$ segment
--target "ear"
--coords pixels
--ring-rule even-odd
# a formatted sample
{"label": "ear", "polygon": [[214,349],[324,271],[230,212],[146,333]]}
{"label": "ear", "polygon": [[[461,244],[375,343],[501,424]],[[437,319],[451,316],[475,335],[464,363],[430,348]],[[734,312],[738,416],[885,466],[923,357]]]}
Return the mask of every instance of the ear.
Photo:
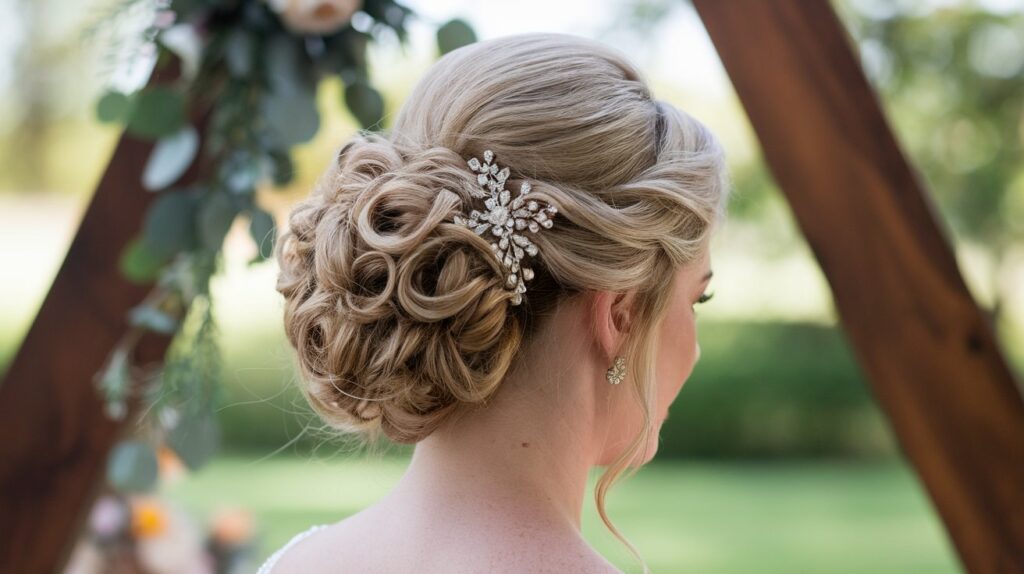
{"label": "ear", "polygon": [[634,311],[635,289],[624,292],[598,291],[593,292],[591,307],[591,325],[598,347],[609,363],[619,354],[633,322]]}

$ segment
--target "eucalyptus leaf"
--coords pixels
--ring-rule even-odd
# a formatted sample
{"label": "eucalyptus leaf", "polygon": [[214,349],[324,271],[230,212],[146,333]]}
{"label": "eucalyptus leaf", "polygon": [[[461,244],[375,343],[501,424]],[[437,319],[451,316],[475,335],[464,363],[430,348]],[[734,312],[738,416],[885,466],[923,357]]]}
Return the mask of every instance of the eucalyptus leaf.
{"label": "eucalyptus leaf", "polygon": [[249,193],[253,193],[261,175],[259,164],[247,163],[230,174],[224,181],[230,191],[237,194]]}
{"label": "eucalyptus leaf", "polygon": [[175,133],[185,124],[185,104],[183,96],[173,89],[159,86],[145,88],[137,94],[126,128],[129,133],[138,137],[155,140],[161,137]]}
{"label": "eucalyptus leaf", "polygon": [[172,8],[176,15],[178,21],[188,20],[193,16],[197,13],[209,11],[208,0],[172,0]]}
{"label": "eucalyptus leaf", "polygon": [[304,47],[305,53],[314,63],[326,53],[326,44],[322,36],[308,35],[304,37]]}
{"label": "eucalyptus leaf", "polygon": [[351,65],[351,56],[345,42],[348,34],[352,33],[352,29],[344,29],[338,34],[324,37],[320,37],[324,43],[325,54],[315,60],[317,73],[323,76],[334,74],[339,74],[345,68]]}
{"label": "eucalyptus leaf", "polygon": [[437,30],[437,43],[441,54],[443,55],[463,46],[476,42],[477,38],[475,33],[471,26],[463,19],[456,18],[449,21]]}
{"label": "eucalyptus leaf", "polygon": [[178,320],[170,315],[148,304],[143,304],[137,306],[130,310],[129,315],[129,323],[135,326],[143,327],[151,331],[167,335],[172,335],[178,330],[179,324]]}
{"label": "eucalyptus leaf", "polygon": [[271,15],[274,10],[265,2],[247,2],[242,7],[242,24],[247,28],[256,31],[264,31],[273,29],[277,19]]}
{"label": "eucalyptus leaf", "polygon": [[364,129],[381,128],[385,109],[383,97],[376,89],[362,81],[357,81],[346,86],[344,96],[346,105]]}
{"label": "eucalyptus leaf", "polygon": [[145,87],[135,96],[135,100],[126,130],[131,134],[138,137],[149,139],[157,139],[178,131],[185,123],[185,104],[184,97],[174,89],[162,86]]}
{"label": "eucalyptus leaf", "polygon": [[190,23],[178,23],[162,30],[158,36],[160,43],[179,58],[181,63],[182,77],[190,82],[194,80],[198,72],[201,63],[203,47],[203,39],[197,31],[195,26]]}
{"label": "eucalyptus leaf", "polygon": [[221,164],[218,175],[229,191],[236,194],[253,193],[257,184],[262,176],[261,165],[258,159],[249,152],[244,150],[236,150]]}
{"label": "eucalyptus leaf", "polygon": [[404,43],[406,34],[405,27],[406,21],[410,12],[409,9],[395,2],[389,2],[385,9],[384,16],[385,21],[396,33]]}
{"label": "eucalyptus leaf", "polygon": [[107,91],[98,102],[96,110],[98,119],[103,123],[123,122],[127,120],[131,112],[132,104],[131,98],[126,94],[116,91]]}
{"label": "eucalyptus leaf", "polygon": [[367,33],[354,30],[351,30],[345,37],[344,42],[347,53],[346,60],[351,62],[353,68],[358,78],[368,78],[369,74],[367,58],[367,48],[372,39],[371,35]]}
{"label": "eucalyptus leaf", "polygon": [[180,191],[172,190],[161,194],[148,209],[143,224],[143,238],[150,251],[160,258],[165,260],[182,251],[189,251],[196,247],[195,211],[196,203],[194,198]]}
{"label": "eucalyptus leaf", "polygon": [[190,125],[186,125],[177,132],[160,139],[152,151],[145,167],[142,179],[145,188],[152,191],[162,189],[178,180],[192,163],[199,148],[199,135],[196,129]]}
{"label": "eucalyptus leaf", "polygon": [[243,78],[248,76],[252,73],[254,60],[254,44],[252,34],[241,28],[234,28],[229,32],[225,44],[225,59],[229,73],[234,77]]}
{"label": "eucalyptus leaf", "polygon": [[167,443],[183,461],[189,469],[196,470],[208,462],[219,450],[222,438],[220,428],[212,413],[202,412],[185,412],[167,435]]}
{"label": "eucalyptus leaf", "polygon": [[263,260],[269,258],[273,255],[276,238],[276,224],[271,214],[259,208],[254,208],[251,213],[250,218],[250,233],[256,245],[258,253],[257,260]]}
{"label": "eucalyptus leaf", "polygon": [[239,211],[238,207],[229,195],[221,191],[213,191],[204,198],[198,214],[198,234],[202,247],[214,252],[220,249],[226,235]]}
{"label": "eucalyptus leaf", "polygon": [[124,400],[130,385],[129,353],[124,347],[117,347],[113,352],[103,371],[99,374],[98,383],[106,398],[106,408],[109,415],[116,419],[120,418],[117,405],[124,406]]}
{"label": "eucalyptus leaf", "polygon": [[264,96],[262,101],[263,113],[267,125],[273,132],[279,144],[283,147],[289,147],[306,142],[313,138],[319,129],[320,119],[315,96],[310,94],[284,94],[272,92]]}
{"label": "eucalyptus leaf", "polygon": [[271,91],[281,94],[306,94],[314,90],[315,86],[303,72],[310,64],[309,60],[304,54],[304,48],[301,43],[301,39],[286,33],[282,33],[273,36],[265,45],[265,61],[267,78],[270,84]]}
{"label": "eucalyptus leaf", "polygon": [[116,489],[125,492],[147,492],[153,490],[157,482],[159,469],[156,453],[150,445],[137,440],[127,440],[119,443],[115,446],[108,458],[106,472],[108,482]]}
{"label": "eucalyptus leaf", "polygon": [[271,151],[268,155],[266,159],[269,163],[270,176],[275,186],[284,186],[294,180],[295,174],[295,167],[289,152],[283,152]]}
{"label": "eucalyptus leaf", "polygon": [[145,284],[153,282],[158,278],[167,259],[152,251],[140,237],[130,241],[122,251],[119,260],[119,268],[123,276],[131,282],[139,284]]}

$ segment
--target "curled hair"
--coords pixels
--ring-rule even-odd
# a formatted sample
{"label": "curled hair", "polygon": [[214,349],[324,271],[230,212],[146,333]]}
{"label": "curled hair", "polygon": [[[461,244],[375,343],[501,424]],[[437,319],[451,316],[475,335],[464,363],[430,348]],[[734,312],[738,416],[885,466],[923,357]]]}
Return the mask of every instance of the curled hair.
{"label": "curled hair", "polygon": [[331,426],[352,432],[371,431],[377,428],[397,443],[414,443],[430,433],[461,404],[482,402],[495,391],[511,362],[520,340],[520,326],[508,315],[509,293],[501,288],[502,277],[487,242],[468,229],[450,222],[455,214],[475,180],[458,154],[441,146],[406,151],[379,135],[362,135],[345,146],[310,196],[293,209],[287,230],[279,244],[280,272],[277,289],[286,297],[285,320],[287,338],[298,351],[304,387],[312,406]]}
{"label": "curled hair", "polygon": [[[626,338],[627,385],[644,411],[645,429],[599,479],[595,493],[600,518],[637,558],[637,550],[615,529],[605,511],[605,493],[645,449],[654,427],[656,335],[667,310],[674,271],[700,256],[716,223],[723,217],[728,189],[722,149],[710,130],[685,112],[653,97],[641,74],[622,55],[596,42],[562,34],[523,34],[469,45],[443,56],[418,83],[387,134],[360,134],[343,146],[308,198],[296,205],[277,246],[286,333],[297,352],[303,391],[314,410],[332,427],[409,445],[421,440],[462,409],[484,403],[494,394],[543,316],[565,298],[588,290],[636,291],[637,328]],[[490,148],[512,172],[511,188],[518,188],[517,177],[530,180],[535,197],[558,208],[558,224],[530,238],[540,250],[529,265],[536,271],[520,306],[512,306],[501,268],[485,239],[451,220],[456,212],[468,213],[476,201],[469,192],[478,184],[464,161],[481,153]]]}

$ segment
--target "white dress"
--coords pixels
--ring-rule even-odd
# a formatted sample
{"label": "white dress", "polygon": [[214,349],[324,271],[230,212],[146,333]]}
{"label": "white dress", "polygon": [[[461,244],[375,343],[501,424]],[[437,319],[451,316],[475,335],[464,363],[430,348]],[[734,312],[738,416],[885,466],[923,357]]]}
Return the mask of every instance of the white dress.
{"label": "white dress", "polygon": [[284,553],[284,552],[304,538],[321,529],[326,528],[330,524],[315,525],[310,528],[295,535],[283,546],[272,554],[260,567],[257,574],[270,574],[274,566]]}

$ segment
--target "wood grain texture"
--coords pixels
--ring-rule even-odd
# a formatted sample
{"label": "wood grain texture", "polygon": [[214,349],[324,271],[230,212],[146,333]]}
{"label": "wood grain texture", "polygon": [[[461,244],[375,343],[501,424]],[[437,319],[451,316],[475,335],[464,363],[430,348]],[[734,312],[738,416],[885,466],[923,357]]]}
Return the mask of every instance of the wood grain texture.
{"label": "wood grain texture", "polygon": [[797,221],[830,284],[846,334],[901,445],[927,489],[968,572],[1024,572],[1024,402],[987,319],[972,298],[960,274],[953,252],[922,184],[902,152],[863,73],[847,33],[828,2],[797,0],[694,0],[696,6],[748,114],[773,173],[788,200]]}
{"label": "wood grain texture", "polygon": [[[136,400],[129,403],[128,416],[122,421],[109,420],[93,379],[126,329],[128,310],[143,300],[151,286],[132,284],[121,276],[118,263],[121,248],[139,231],[145,210],[158,195],[141,187],[141,175],[153,144],[123,134],[118,143],[50,289],[0,387],[0,553],[0,572],[35,573],[60,572],[64,567],[93,502],[104,484],[107,453],[126,431],[131,431],[140,406]],[[162,360],[169,338],[148,334],[140,340],[134,357],[139,365]],[[154,75],[150,83],[173,81],[180,71],[173,63]],[[196,177],[197,163],[183,177],[184,182]]]}

